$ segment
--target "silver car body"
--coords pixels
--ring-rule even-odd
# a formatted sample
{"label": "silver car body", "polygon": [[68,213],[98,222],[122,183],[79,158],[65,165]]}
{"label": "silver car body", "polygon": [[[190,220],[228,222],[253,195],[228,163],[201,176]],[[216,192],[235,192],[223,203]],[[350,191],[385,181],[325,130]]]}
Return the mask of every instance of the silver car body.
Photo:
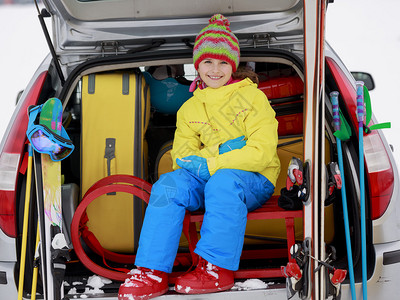
{"label": "silver car body", "polygon": [[[223,0],[190,1],[176,0],[167,1],[153,0],[78,1],[74,0],[42,0],[52,17],[53,31],[52,41],[63,75],[67,78],[72,74],[76,75],[71,85],[79,81],[82,76],[91,72],[164,63],[167,61],[160,60],[92,66],[79,72],[79,66],[92,59],[102,57],[118,57],[154,43],[159,46],[151,50],[155,56],[162,51],[181,51],[184,47],[181,40],[186,39],[192,40],[213,13],[218,12],[229,16],[232,31],[238,36],[242,49],[251,47],[287,51],[302,60],[309,55],[304,50],[304,4],[312,2],[296,0],[251,1]],[[393,191],[386,211],[378,218],[372,221],[372,244],[375,259],[371,275],[368,280],[368,291],[370,299],[395,299],[400,281],[399,273],[400,269],[400,203],[398,171],[389,147],[384,137],[383,132],[379,131],[379,136],[383,143],[383,152],[388,154],[388,159],[370,158],[366,152],[366,163],[373,161],[377,166],[368,166],[377,172],[381,169],[392,168],[394,175]],[[17,294],[15,270],[18,260],[16,239],[8,236],[0,230],[0,273],[4,274],[5,282],[0,282],[0,295],[6,299],[15,299]],[[161,299],[180,298],[185,299],[286,299],[285,284],[270,284],[267,290],[232,291],[203,295],[184,295],[170,294],[159,297]],[[325,113],[312,115],[305,125],[313,132],[307,137],[304,151],[314,166],[313,181],[317,186],[320,178],[323,183],[326,175],[316,152],[324,150],[318,147],[318,141],[323,138],[324,130],[319,130],[318,126],[325,123]],[[304,224],[305,233],[314,240],[313,256],[324,258],[324,237],[315,233],[320,231],[315,224],[324,226],[323,209],[316,206],[306,212]],[[20,112],[23,101],[33,87],[39,75],[50,69],[55,74],[51,56],[48,56],[38,69],[22,96],[4,136],[0,149],[1,154],[16,117]],[[324,299],[326,280],[321,271],[310,283],[312,288],[309,296],[313,299]],[[325,43],[324,53],[314,54],[333,59],[354,87],[356,82],[330,46]],[[317,106],[328,103],[327,96],[322,88],[322,96],[310,104],[310,108],[322,112]],[[290,64],[309,85],[307,77],[296,65],[285,59],[274,57],[269,60]],[[311,191],[314,201],[321,199],[325,192],[324,187]],[[342,299],[351,299],[349,283],[342,285]],[[100,294],[89,297],[103,299],[117,299],[117,294]],[[168,59],[168,63],[183,63],[190,64],[190,58]],[[247,57],[243,60],[269,61],[267,57]],[[54,78],[54,88],[59,92],[61,88],[60,83]],[[369,142],[367,137],[366,151],[375,144],[373,140]],[[356,165],[352,177],[354,181],[358,178]],[[356,285],[358,295],[361,295],[361,282]],[[309,30],[311,40],[317,40],[311,34],[313,28]],[[64,95],[67,100],[72,90]],[[379,151],[372,151],[374,156],[379,155]],[[323,75],[324,63],[320,71]],[[23,157],[17,157],[18,163]]]}

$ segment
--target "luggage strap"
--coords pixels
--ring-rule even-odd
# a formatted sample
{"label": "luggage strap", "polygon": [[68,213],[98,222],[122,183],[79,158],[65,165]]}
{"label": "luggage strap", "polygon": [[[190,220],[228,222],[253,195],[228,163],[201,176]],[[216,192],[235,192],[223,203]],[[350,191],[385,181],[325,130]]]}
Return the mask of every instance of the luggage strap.
{"label": "luggage strap", "polygon": [[[128,175],[111,175],[100,180],[91,186],[85,194],[81,202],[78,206],[74,214],[71,225],[71,238],[76,254],[82,263],[90,270],[94,273],[113,280],[123,281],[128,277],[127,273],[130,270],[123,268],[114,268],[109,266],[105,261],[108,260],[120,263],[133,263],[136,255],[121,254],[115,253],[103,248],[95,236],[86,225],[88,218],[86,211],[87,206],[93,201],[100,196],[112,192],[122,192],[131,194],[148,203],[152,185],[144,180],[134,176]],[[104,268],[96,264],[88,257],[83,248],[80,239],[81,237],[85,242],[94,252],[102,257],[104,264],[111,269]]]}

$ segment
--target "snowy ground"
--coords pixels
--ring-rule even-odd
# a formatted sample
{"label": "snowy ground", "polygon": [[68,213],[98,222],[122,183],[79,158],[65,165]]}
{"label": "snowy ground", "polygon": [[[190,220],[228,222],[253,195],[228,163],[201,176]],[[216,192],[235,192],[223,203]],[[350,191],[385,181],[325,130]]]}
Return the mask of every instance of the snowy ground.
{"label": "snowy ground", "polygon": [[[394,145],[396,160],[400,163],[400,139],[397,133],[400,129],[399,107],[400,95],[396,91],[397,84],[400,80],[400,60],[398,56],[400,48],[400,19],[398,15],[400,8],[400,0],[336,0],[328,6],[326,38],[341,57],[350,70],[367,71],[375,77],[376,89],[371,94],[373,110],[379,122],[392,121],[392,129],[385,130],[385,134],[389,142]],[[15,99],[19,90],[24,89],[37,67],[48,52],[45,40],[40,27],[35,6],[28,3],[28,5],[0,5],[0,88],[1,92],[0,101],[1,105],[0,116],[0,135],[2,137],[14,108]]]}

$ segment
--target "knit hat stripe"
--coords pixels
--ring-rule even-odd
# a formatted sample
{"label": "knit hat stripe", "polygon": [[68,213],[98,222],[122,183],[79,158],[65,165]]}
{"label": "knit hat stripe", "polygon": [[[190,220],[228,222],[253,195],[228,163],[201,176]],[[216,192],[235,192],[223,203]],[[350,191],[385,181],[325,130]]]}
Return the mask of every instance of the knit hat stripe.
{"label": "knit hat stripe", "polygon": [[240,56],[240,51],[238,48],[234,47],[230,47],[228,43],[224,43],[224,44],[220,43],[216,43],[208,41],[197,46],[197,47],[193,52],[193,56],[194,58],[200,55],[204,52],[209,52],[213,53],[218,52],[224,53],[228,56],[234,55],[236,57],[232,57],[232,59],[237,60],[237,57]]}
{"label": "knit hat stripe", "polygon": [[219,34],[214,34],[212,33],[208,35],[206,39],[204,38],[199,39],[198,42],[194,48],[195,51],[196,49],[206,41],[213,41],[211,42],[215,44],[224,43],[228,43],[229,45],[229,47],[233,48],[239,52],[239,48],[238,47],[237,42],[234,41],[230,39],[226,39],[226,37],[222,36]]}
{"label": "knit hat stripe", "polygon": [[206,58],[214,58],[223,60],[231,64],[233,72],[235,72],[239,64],[240,51],[238,39],[232,32],[229,27],[230,23],[222,14],[216,14],[210,18],[209,25],[202,29],[196,38],[193,50],[193,60],[196,70],[201,61]]}
{"label": "knit hat stripe", "polygon": [[200,44],[198,45],[197,50],[195,50],[193,54],[194,60],[195,60],[203,54],[211,53],[209,54],[217,54],[221,56],[226,56],[230,58],[230,60],[235,61],[240,54],[239,49],[231,47],[230,47],[228,43],[214,43],[213,41],[207,40]]}
{"label": "knit hat stripe", "polygon": [[196,39],[196,40],[200,40],[206,35],[220,35],[232,41],[233,42],[238,43],[237,37],[233,35],[231,31],[220,27],[212,28],[212,26],[209,30],[201,32],[199,34]]}

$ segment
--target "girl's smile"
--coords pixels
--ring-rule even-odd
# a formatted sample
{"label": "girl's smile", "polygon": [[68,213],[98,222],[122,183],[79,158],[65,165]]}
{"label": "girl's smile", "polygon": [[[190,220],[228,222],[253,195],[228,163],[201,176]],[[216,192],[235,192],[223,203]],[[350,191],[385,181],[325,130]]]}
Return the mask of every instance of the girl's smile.
{"label": "girl's smile", "polygon": [[232,66],[224,60],[209,58],[201,61],[198,68],[199,76],[208,87],[214,88],[218,88],[224,85],[228,82],[231,77],[232,73]]}

